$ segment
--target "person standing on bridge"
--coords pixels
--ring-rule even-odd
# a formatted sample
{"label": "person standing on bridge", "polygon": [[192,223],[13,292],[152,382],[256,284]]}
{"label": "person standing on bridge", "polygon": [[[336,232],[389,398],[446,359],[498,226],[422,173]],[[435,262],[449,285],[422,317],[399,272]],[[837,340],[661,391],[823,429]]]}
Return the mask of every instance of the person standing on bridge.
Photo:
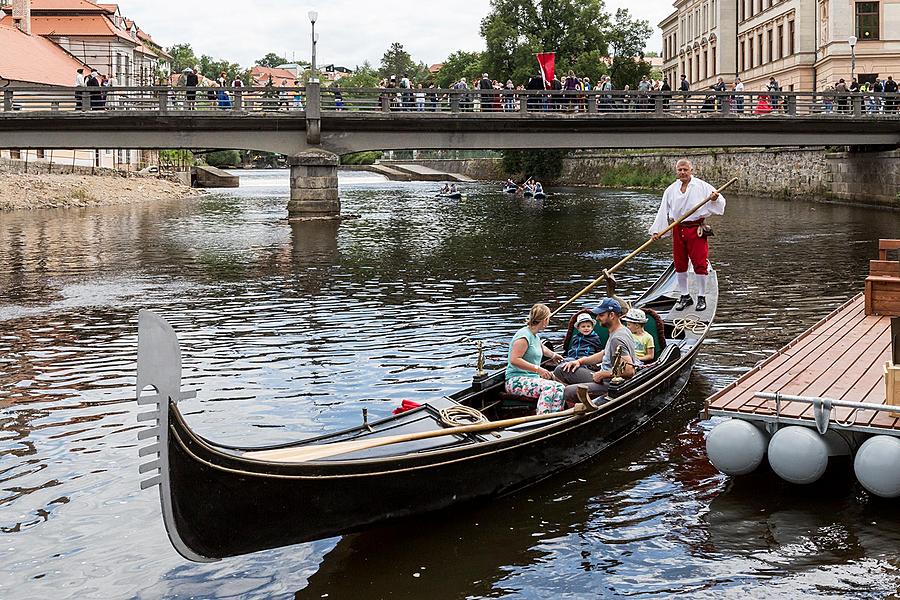
{"label": "person standing on bridge", "polygon": [[706,301],[705,297],[708,275],[708,235],[703,228],[706,217],[724,214],[726,202],[709,183],[693,176],[693,164],[687,159],[680,159],[675,166],[677,180],[665,190],[657,216],[649,231],[654,240],[660,239],[661,233],[670,223],[683,217],[693,207],[711,195],[712,200],[703,205],[697,212],[693,213],[691,221],[684,221],[673,228],[673,253],[680,298],[673,308],[677,311],[681,311],[694,304],[689,291],[687,271],[689,260],[697,277],[698,287],[697,311],[706,310]]}

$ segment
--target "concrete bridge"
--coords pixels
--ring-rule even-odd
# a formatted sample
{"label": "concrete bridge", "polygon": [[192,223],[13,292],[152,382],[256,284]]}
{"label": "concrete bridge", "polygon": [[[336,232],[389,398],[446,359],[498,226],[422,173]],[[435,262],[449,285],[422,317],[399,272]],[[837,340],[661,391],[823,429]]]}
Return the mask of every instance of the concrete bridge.
{"label": "concrete bridge", "polygon": [[435,149],[544,149],[787,146],[873,146],[895,148],[900,144],[900,97],[895,94],[815,94],[806,92],[682,93],[498,91],[441,90],[321,89],[314,83],[305,88],[174,89],[170,88],[6,88],[0,119],[0,148],[131,148],[250,149],[287,154],[292,168],[289,212],[292,217],[318,217],[338,214],[337,177],[338,154],[368,150]]}

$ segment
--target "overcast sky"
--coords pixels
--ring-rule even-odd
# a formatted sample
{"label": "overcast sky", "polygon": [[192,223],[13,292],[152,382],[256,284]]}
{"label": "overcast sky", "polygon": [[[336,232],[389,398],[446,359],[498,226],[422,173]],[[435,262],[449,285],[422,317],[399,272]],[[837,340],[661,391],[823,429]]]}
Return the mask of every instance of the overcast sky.
{"label": "overcast sky", "polygon": [[[431,64],[440,62],[455,50],[484,50],[479,33],[480,22],[489,11],[489,0],[438,1],[434,0],[319,0],[304,2],[288,0],[153,0],[117,0],[123,15],[134,20],[159,43],[165,47],[178,43],[190,43],[197,55],[204,54],[249,66],[268,52],[275,52],[289,59],[310,60],[310,36],[309,9],[318,11],[316,30],[319,35],[317,63],[321,65],[331,63],[352,68],[368,60],[376,66],[391,43],[399,41],[415,60]],[[611,12],[620,7],[628,7],[636,17],[649,20],[655,31],[646,49],[658,51],[662,48],[657,24],[673,10],[671,0],[606,0],[607,9]]]}

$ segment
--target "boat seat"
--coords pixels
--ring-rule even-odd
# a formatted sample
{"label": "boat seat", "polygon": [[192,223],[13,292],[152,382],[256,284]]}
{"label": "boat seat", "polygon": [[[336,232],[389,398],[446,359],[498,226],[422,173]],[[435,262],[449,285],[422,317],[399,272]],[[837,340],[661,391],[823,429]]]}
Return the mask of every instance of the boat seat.
{"label": "boat seat", "polygon": [[525,396],[511,394],[505,391],[501,391],[498,395],[500,402],[499,407],[506,417],[517,415],[528,415],[535,414],[536,409],[537,399]]}

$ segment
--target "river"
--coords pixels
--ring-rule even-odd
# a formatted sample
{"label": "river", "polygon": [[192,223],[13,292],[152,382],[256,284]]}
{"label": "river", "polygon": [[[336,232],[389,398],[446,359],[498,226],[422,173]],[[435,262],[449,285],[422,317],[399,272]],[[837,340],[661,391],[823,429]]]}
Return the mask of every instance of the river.
{"label": "river", "polygon": [[[839,469],[809,488],[792,487],[767,473],[731,480],[714,471],[703,455],[704,434],[712,425],[697,418],[704,399],[859,291],[878,238],[899,236],[900,214],[864,208],[762,198],[729,198],[727,216],[717,220],[711,255],[722,287],[718,317],[683,398],[648,427],[591,462],[503,500],[376,530],[207,564],[186,563],[170,546],[163,527],[156,488],[139,492],[135,391],[136,311],[146,307],[162,313],[178,331],[184,358],[184,387],[199,392],[180,406],[197,432],[221,442],[258,444],[310,437],[358,422],[364,406],[372,418],[385,417],[403,399],[423,400],[467,385],[475,365],[474,338],[504,345],[536,300],[558,305],[644,240],[659,203],[657,194],[561,188],[543,203],[500,194],[489,184],[473,184],[459,203],[434,197],[435,183],[389,183],[367,174],[341,174],[342,209],[359,217],[337,223],[288,223],[286,171],[242,172],[241,188],[186,201],[73,210],[0,213],[0,592],[0,598],[444,598],[747,597],[884,597],[900,588],[900,528],[895,503],[875,502]],[[636,295],[668,264],[669,247],[661,242],[626,266],[618,282],[621,295]],[[504,350],[491,345],[490,366],[501,366]]]}

